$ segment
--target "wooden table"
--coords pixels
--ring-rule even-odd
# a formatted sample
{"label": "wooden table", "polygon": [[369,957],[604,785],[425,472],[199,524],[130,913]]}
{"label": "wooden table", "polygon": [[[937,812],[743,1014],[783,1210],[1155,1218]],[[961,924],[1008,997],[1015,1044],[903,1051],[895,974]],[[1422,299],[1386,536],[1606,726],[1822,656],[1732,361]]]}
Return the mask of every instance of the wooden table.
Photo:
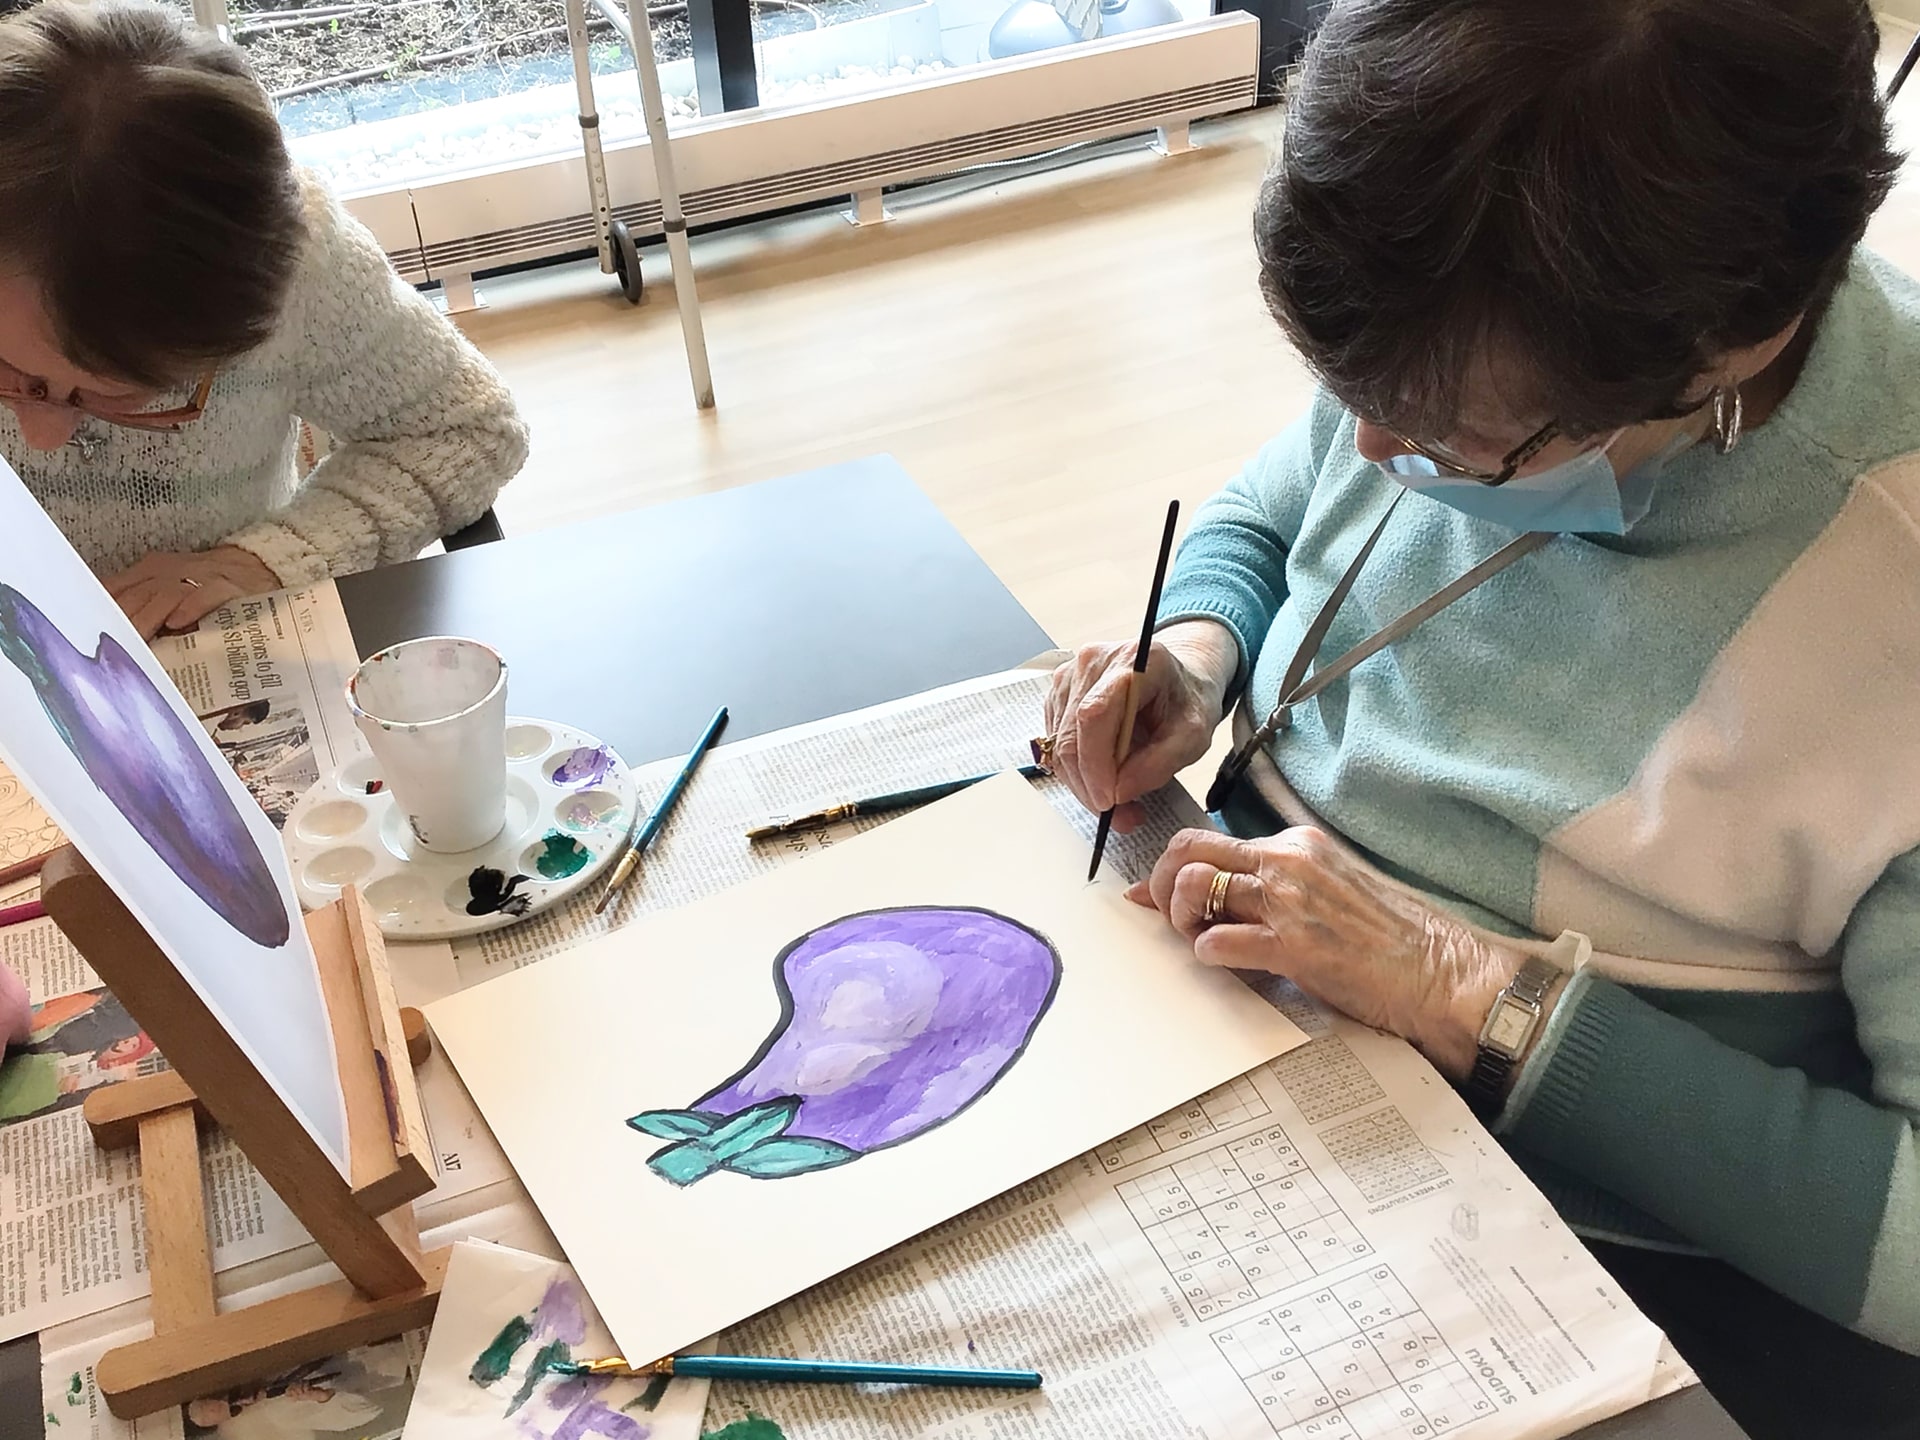
{"label": "wooden table", "polygon": [[[341,597],[361,655],[406,638],[435,633],[473,634],[498,647],[508,660],[511,712],[575,724],[606,739],[633,765],[684,752],[718,703],[731,707],[730,740],[823,718],[1021,664],[1052,644],[1041,628],[897,464],[879,456],[375,571],[340,581]],[[1581,1432],[1581,1440],[1745,1440],[1741,1431],[1699,1387]],[[38,1347],[31,1337],[0,1348],[0,1440],[41,1440]]]}

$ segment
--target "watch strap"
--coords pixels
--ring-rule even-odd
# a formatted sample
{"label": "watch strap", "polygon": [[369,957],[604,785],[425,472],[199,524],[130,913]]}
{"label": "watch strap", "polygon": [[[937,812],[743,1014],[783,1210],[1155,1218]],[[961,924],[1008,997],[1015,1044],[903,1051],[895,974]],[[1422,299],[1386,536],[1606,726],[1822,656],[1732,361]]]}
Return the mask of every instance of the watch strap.
{"label": "watch strap", "polygon": [[1498,994],[1489,1010],[1488,1025],[1504,1006],[1515,999],[1533,1010],[1533,1019],[1516,1050],[1509,1051],[1488,1043],[1484,1025],[1473,1068],[1460,1090],[1478,1119],[1489,1123],[1498,1116],[1509,1091],[1514,1068],[1546,1018],[1545,999],[1564,972],[1544,956],[1530,955],[1507,985]]}

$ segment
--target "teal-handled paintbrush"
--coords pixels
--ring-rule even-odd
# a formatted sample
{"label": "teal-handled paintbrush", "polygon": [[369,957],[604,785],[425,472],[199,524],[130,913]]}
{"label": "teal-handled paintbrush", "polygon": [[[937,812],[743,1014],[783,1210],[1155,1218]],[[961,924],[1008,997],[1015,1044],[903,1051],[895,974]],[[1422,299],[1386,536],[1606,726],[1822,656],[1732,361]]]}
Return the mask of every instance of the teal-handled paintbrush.
{"label": "teal-handled paintbrush", "polygon": [[552,1365],[551,1373],[562,1375],[677,1376],[798,1383],[861,1384],[903,1384],[950,1387],[1028,1390],[1041,1388],[1042,1376],[1036,1371],[922,1366],[880,1363],[714,1355],[681,1355],[633,1366],[620,1357]]}
{"label": "teal-handled paintbrush", "polygon": [[[744,833],[749,841],[759,841],[798,831],[817,828],[857,816],[894,812],[941,799],[993,777],[999,772],[987,772],[906,790],[844,802],[799,815],[774,815]],[[1029,779],[1043,778],[1051,772],[1037,764],[1017,766],[1018,773]]]}
{"label": "teal-handled paintbrush", "polygon": [[596,915],[604,911],[629,879],[644,852],[663,827],[694,772],[727,723],[729,710],[723,705],[717,710],[676,776],[637,834],[632,835],[626,852],[621,858],[593,910]]}

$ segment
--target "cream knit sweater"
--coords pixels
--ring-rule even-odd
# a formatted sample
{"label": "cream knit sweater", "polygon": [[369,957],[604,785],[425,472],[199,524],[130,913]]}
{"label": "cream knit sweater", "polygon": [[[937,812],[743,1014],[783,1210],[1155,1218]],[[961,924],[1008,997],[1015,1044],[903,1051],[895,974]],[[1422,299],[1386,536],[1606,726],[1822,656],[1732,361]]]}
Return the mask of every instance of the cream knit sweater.
{"label": "cream knit sweater", "polygon": [[[228,543],[252,552],[290,586],[410,558],[428,544],[478,518],[527,456],[527,432],[500,377],[463,337],[392,270],[375,240],[312,177],[302,177],[308,226],[286,311],[270,340],[219,369],[204,416],[178,433],[147,433],[87,420],[70,443],[51,453],[28,448],[11,411],[0,405],[0,450],[86,561],[103,577],[154,551],[194,551]],[[301,418],[331,437],[333,450],[305,477],[296,472],[296,439]],[[155,403],[184,404],[190,386]]]}

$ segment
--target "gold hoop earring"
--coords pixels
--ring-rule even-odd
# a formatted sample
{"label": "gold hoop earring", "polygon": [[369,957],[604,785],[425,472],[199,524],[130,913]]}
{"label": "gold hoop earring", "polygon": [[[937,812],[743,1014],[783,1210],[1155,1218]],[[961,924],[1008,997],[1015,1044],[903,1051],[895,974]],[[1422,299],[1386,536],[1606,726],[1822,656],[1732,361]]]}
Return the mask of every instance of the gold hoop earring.
{"label": "gold hoop earring", "polygon": [[1715,389],[1712,399],[1712,421],[1711,432],[1716,453],[1724,455],[1732,451],[1738,443],[1743,432],[1743,400],[1738,386],[1725,386]]}

